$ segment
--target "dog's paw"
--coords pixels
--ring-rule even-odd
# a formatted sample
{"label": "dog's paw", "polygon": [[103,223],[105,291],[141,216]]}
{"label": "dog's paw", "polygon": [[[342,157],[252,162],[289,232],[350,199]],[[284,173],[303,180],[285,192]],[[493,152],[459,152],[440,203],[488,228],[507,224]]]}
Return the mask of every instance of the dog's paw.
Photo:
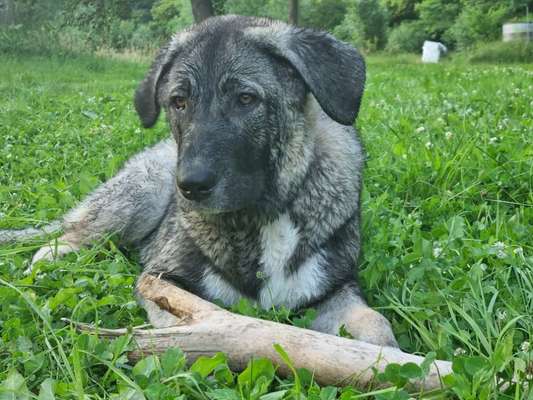
{"label": "dog's paw", "polygon": [[392,330],[390,322],[382,315],[373,309],[366,307],[358,307],[347,316],[345,324],[346,329],[355,339],[381,346],[393,347],[398,348],[398,344]]}
{"label": "dog's paw", "polygon": [[42,260],[51,261],[61,257],[69,253],[79,250],[79,247],[69,242],[54,242],[49,243],[38,250],[33,257],[29,268],[24,271],[24,274],[28,275],[32,273],[32,269],[37,262]]}

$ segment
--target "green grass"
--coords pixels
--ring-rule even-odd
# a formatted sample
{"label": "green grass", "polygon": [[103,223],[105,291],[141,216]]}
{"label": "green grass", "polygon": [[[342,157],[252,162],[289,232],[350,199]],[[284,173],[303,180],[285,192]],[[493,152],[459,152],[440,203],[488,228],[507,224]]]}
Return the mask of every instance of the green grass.
{"label": "green grass", "polygon": [[[421,398],[498,399],[532,399],[531,380],[533,371],[533,255],[533,68],[529,66],[466,66],[449,62],[442,65],[421,65],[370,58],[365,99],[358,122],[368,155],[363,201],[364,241],[361,281],[371,304],[382,311],[392,322],[401,347],[407,351],[453,360],[455,373],[445,381],[449,388],[442,393],[412,395]],[[151,399],[258,399],[305,398],[313,399],[352,398],[407,399],[404,376],[393,368],[383,378],[400,386],[376,395],[364,395],[354,389],[319,388],[306,371],[298,371],[298,380],[277,378],[271,365],[261,359],[239,376],[229,370],[224,357],[201,361],[191,368],[185,367],[182,354],[176,349],[159,358],[150,356],[133,367],[126,363],[125,353],[131,346],[128,338],[109,343],[77,332],[60,318],[97,323],[104,327],[135,326],[145,323],[144,314],[134,302],[132,289],[139,267],[133,254],[124,254],[109,240],[52,263],[41,263],[30,277],[22,274],[39,243],[0,247],[0,399],[101,399],[106,398]],[[167,135],[163,121],[154,130],[141,130],[131,103],[133,91],[147,65],[90,58],[15,58],[3,55],[0,72],[0,228],[20,227],[56,219],[98,184],[112,176],[130,155]],[[260,313],[248,304],[240,304],[235,311],[302,324],[285,311]]]}
{"label": "green grass", "polygon": [[502,64],[517,63],[533,63],[533,46],[532,42],[520,40],[522,41],[502,42],[502,41],[486,43],[480,43],[476,45],[471,49],[467,51],[461,52],[455,55],[456,58],[465,60],[470,63],[498,63]]}

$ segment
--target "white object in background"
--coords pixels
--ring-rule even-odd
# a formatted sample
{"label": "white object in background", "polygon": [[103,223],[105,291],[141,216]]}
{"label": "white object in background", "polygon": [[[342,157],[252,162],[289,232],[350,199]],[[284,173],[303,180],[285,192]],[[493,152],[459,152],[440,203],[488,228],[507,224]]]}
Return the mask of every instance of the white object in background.
{"label": "white object in background", "polygon": [[441,55],[447,53],[447,48],[443,44],[439,42],[429,41],[424,41],[423,47],[422,62],[427,63],[438,63]]}
{"label": "white object in background", "polygon": [[515,40],[533,40],[533,23],[528,22],[524,23],[509,23],[503,24],[502,29],[502,33],[503,41],[507,42]]}

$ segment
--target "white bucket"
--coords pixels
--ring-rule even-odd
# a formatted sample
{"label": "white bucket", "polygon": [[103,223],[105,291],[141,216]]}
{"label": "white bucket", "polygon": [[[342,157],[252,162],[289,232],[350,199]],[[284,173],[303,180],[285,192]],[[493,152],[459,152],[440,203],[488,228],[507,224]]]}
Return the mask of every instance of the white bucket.
{"label": "white bucket", "polygon": [[445,54],[447,52],[447,48],[443,44],[439,42],[429,41],[425,41],[423,45],[423,49],[422,60],[423,63],[438,63],[440,59],[441,55]]}
{"label": "white bucket", "polygon": [[515,40],[533,40],[533,23],[507,23],[502,26],[502,37],[504,42],[507,42]]}

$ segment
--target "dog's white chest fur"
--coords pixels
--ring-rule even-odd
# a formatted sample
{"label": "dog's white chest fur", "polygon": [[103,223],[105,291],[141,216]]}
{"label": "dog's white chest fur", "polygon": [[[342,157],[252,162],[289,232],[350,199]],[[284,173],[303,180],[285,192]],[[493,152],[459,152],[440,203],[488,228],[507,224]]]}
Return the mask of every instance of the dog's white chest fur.
{"label": "dog's white chest fur", "polygon": [[306,261],[295,273],[289,274],[286,268],[287,263],[293,254],[300,239],[298,230],[287,214],[283,214],[278,219],[261,229],[261,243],[262,255],[260,261],[262,268],[262,277],[265,281],[258,297],[259,304],[264,308],[269,308],[274,305],[283,305],[293,309],[316,295],[323,275],[322,266],[322,257],[317,254]]}

